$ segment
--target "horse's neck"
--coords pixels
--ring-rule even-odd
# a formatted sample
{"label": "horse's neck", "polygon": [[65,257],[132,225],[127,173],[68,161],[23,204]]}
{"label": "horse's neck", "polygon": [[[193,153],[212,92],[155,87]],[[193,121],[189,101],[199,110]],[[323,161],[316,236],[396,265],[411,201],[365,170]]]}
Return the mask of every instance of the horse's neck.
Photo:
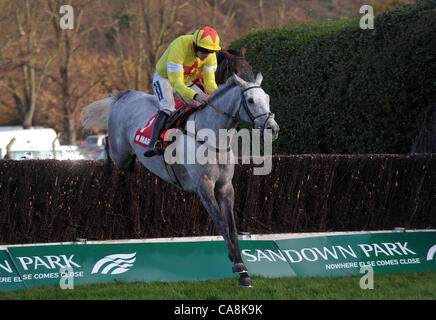
{"label": "horse's neck", "polygon": [[[236,125],[236,121],[229,117],[220,113],[211,106],[207,105],[201,111],[196,114],[195,122],[196,130],[207,129],[211,130],[215,132],[217,137],[219,133],[219,129],[230,129]],[[224,111],[228,114],[234,115],[240,103],[240,96],[238,87],[233,87],[219,97],[215,99],[212,97],[211,101],[215,106]]]}

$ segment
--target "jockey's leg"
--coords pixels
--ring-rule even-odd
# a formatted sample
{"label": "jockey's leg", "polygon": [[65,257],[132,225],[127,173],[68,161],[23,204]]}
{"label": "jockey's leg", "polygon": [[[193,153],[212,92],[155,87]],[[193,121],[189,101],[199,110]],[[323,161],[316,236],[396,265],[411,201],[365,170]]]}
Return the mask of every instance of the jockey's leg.
{"label": "jockey's leg", "polygon": [[160,110],[153,126],[150,142],[144,153],[144,157],[151,157],[158,154],[162,153],[163,149],[158,147],[157,143],[162,132],[165,126],[166,122],[168,118],[175,109],[174,97],[173,93],[173,89],[168,79],[161,76],[156,72],[153,81],[153,89],[155,94],[158,99],[159,103],[159,108]]}
{"label": "jockey's leg", "polygon": [[159,142],[159,138],[161,134],[163,131],[165,125],[168,118],[169,117],[167,113],[163,111],[160,111],[153,125],[151,136],[149,144],[144,153],[145,158],[146,157],[151,157],[158,154],[162,154],[163,150],[163,146],[157,146],[157,142]]}

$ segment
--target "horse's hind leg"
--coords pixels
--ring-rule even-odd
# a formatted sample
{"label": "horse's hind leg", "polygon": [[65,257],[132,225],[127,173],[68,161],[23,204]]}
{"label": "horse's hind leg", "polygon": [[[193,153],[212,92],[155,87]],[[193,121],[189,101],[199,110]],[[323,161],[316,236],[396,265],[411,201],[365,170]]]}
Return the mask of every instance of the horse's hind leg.
{"label": "horse's hind leg", "polygon": [[112,168],[111,164],[112,160],[110,156],[109,149],[109,141],[108,136],[106,136],[105,141],[105,162],[103,166],[103,170],[104,174],[109,174],[112,172]]}
{"label": "horse's hind leg", "polygon": [[[136,159],[136,155],[134,154],[132,155],[128,154],[123,157],[117,157],[120,159],[117,159],[119,164],[122,169],[130,172],[134,172]],[[109,138],[110,137],[106,136],[105,142],[105,152],[106,156],[105,158],[105,162],[103,166],[103,172],[106,174],[110,174],[112,171],[112,159],[110,155],[110,149]]]}
{"label": "horse's hind leg", "polygon": [[129,172],[134,172],[135,168],[136,156],[136,154],[133,155],[129,158],[128,163],[126,167],[126,170]]}
{"label": "horse's hind leg", "polygon": [[107,146],[106,150],[108,162],[107,160],[107,167],[109,167],[112,160],[123,170],[133,172],[135,167],[136,156],[132,151],[128,143],[122,140],[109,137],[107,140]]}
{"label": "horse's hind leg", "polygon": [[120,168],[124,171],[130,172],[134,172],[136,159],[136,154],[125,154],[121,159],[121,156],[118,160],[120,161],[118,163]]}

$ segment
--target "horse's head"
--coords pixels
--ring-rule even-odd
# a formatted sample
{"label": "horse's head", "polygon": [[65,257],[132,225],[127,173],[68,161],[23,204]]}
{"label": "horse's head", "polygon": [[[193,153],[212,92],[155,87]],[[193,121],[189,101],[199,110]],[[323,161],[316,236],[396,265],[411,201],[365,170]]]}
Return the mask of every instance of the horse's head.
{"label": "horse's head", "polygon": [[240,52],[232,49],[227,50],[223,49],[217,53],[217,61],[218,65],[215,76],[216,81],[217,85],[225,83],[227,79],[231,77],[234,73],[246,81],[254,81],[254,77],[252,67],[250,66],[245,58],[245,48],[242,48]]}
{"label": "horse's head", "polygon": [[273,140],[278,139],[278,133],[280,129],[274,118],[274,114],[270,110],[270,98],[260,86],[263,79],[262,73],[258,73],[254,82],[247,82],[235,74],[233,76],[234,80],[240,87],[242,96],[241,99],[241,106],[239,110],[239,117],[240,121],[247,123],[254,129],[263,129],[262,133],[266,130],[271,130]]}

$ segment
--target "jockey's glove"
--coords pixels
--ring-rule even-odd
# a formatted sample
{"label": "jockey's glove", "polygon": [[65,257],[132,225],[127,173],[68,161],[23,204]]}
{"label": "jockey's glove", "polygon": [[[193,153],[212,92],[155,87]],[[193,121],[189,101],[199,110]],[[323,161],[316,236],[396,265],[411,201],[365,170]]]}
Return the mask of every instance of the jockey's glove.
{"label": "jockey's glove", "polygon": [[202,104],[205,103],[207,103],[209,98],[209,95],[205,94],[207,93],[200,92],[202,93],[196,93],[194,96],[194,100]]}

